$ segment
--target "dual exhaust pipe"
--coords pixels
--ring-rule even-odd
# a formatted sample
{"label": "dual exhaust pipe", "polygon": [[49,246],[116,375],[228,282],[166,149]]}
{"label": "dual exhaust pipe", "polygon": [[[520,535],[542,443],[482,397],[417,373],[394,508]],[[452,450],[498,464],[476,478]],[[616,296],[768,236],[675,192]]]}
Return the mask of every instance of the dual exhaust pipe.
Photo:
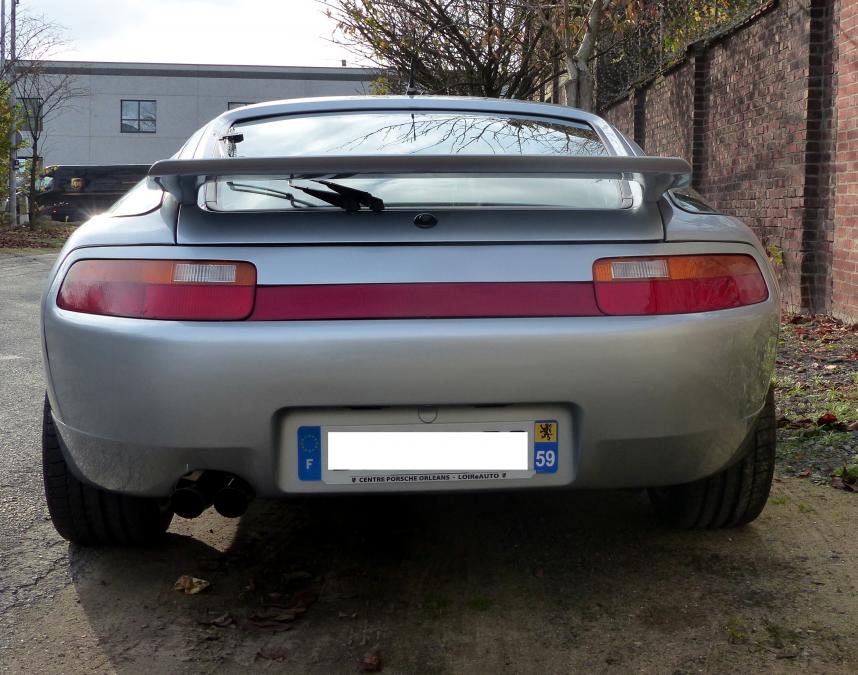
{"label": "dual exhaust pipe", "polygon": [[176,514],[184,518],[196,518],[212,505],[222,517],[237,518],[244,514],[255,495],[252,488],[242,479],[232,475],[213,471],[195,471],[181,479],[171,496],[171,507]]}

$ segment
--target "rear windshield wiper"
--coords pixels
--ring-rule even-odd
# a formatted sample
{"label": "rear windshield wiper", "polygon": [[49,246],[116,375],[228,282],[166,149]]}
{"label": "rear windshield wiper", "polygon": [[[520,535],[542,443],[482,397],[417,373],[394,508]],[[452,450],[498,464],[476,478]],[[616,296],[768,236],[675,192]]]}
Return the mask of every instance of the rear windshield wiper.
{"label": "rear windshield wiper", "polygon": [[[324,180],[312,180],[327,187],[332,191],[322,190],[290,184],[291,188],[302,192],[334,206],[341,208],[349,212],[358,212],[361,206],[366,206],[375,213],[384,210],[384,202],[370,193]],[[292,205],[298,204],[309,207],[316,207],[317,205],[298,199],[291,193],[260,185],[226,181],[227,186],[234,191],[264,195],[289,200]]]}
{"label": "rear windshield wiper", "polygon": [[383,200],[375,196],[368,192],[346,186],[326,180],[314,179],[315,182],[325,186],[347,200],[350,200],[357,203],[357,208],[347,210],[359,211],[359,206],[362,205],[367,207],[374,212],[380,212],[384,210],[385,206]]}
{"label": "rear windshield wiper", "polygon": [[291,193],[264,186],[244,183],[238,183],[231,181],[226,181],[227,186],[232,190],[238,192],[243,192],[268,196],[288,200],[294,208],[297,204],[303,207],[317,208],[317,205],[298,199]]}

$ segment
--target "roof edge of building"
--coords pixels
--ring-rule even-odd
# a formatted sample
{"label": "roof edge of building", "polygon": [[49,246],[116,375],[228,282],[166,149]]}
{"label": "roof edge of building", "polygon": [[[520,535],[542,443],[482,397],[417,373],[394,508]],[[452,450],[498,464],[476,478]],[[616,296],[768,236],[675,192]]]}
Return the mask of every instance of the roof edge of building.
{"label": "roof edge of building", "polygon": [[167,77],[278,79],[331,80],[339,81],[347,80],[366,81],[373,79],[385,71],[380,68],[353,67],[282,66],[158,63],[47,60],[40,63],[40,69],[49,73],[76,75],[146,76]]}

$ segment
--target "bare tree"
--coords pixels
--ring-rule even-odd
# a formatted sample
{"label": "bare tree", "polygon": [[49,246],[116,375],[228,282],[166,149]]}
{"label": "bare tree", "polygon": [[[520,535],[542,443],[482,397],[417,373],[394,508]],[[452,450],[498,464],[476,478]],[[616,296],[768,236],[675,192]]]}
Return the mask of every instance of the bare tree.
{"label": "bare tree", "polygon": [[[39,65],[63,49],[67,44],[62,27],[42,15],[36,14],[24,8],[18,8],[15,24],[15,48],[13,53],[11,38],[12,22],[8,21],[0,29],[4,31],[5,44],[8,51],[3,56],[0,72],[0,95],[4,99],[2,107],[9,114],[0,114],[0,149],[5,160],[0,160],[0,195],[7,195],[10,190],[14,191],[14,181],[10,183],[9,176],[11,165],[8,157],[14,143],[17,149],[19,142],[12,139],[12,130],[30,131],[29,126],[38,127],[34,138],[36,149],[33,156],[38,157],[37,151],[42,130],[44,119],[61,106],[56,99],[68,100],[69,96],[62,91],[70,88],[60,82],[35,81],[35,74],[40,71]],[[41,89],[50,94],[44,104],[36,106],[24,120],[20,113],[21,106],[13,106],[9,98],[12,93],[29,98],[28,105],[39,99]],[[31,209],[36,172],[31,170],[30,201]],[[28,124],[35,117],[42,117],[42,124]]]}
{"label": "bare tree", "polygon": [[[48,60],[54,57],[68,45],[68,41],[65,35],[63,27],[40,14],[36,14],[19,7],[16,20],[16,41],[15,60],[10,59],[11,54],[6,54],[0,72],[0,78],[6,82],[16,80],[23,75],[18,68],[18,62],[38,62]],[[6,39],[7,51],[11,45],[11,26],[8,20],[6,25],[1,28],[6,31]]]}
{"label": "bare tree", "polygon": [[394,72],[394,81],[407,82],[413,73],[413,85],[429,93],[530,99],[540,96],[544,87],[555,76],[557,49],[546,37],[548,26],[523,0],[331,0],[321,0],[330,16],[337,21],[336,40],[361,58]]}
{"label": "bare tree", "polygon": [[566,105],[592,111],[594,103],[594,76],[590,65],[602,27],[602,23],[606,7],[611,0],[555,0],[548,2],[541,0],[526,0],[526,4],[542,22],[554,46],[562,56],[566,72],[566,78],[563,85]]}
{"label": "bare tree", "polygon": [[35,224],[36,206],[36,183],[40,168],[40,159],[39,150],[44,141],[45,125],[55,115],[72,104],[75,99],[88,95],[88,90],[77,86],[74,76],[62,73],[51,73],[46,62],[32,61],[19,64],[14,88],[21,107],[21,121],[22,129],[29,137],[32,154],[31,167],[29,174],[28,199],[31,227]]}

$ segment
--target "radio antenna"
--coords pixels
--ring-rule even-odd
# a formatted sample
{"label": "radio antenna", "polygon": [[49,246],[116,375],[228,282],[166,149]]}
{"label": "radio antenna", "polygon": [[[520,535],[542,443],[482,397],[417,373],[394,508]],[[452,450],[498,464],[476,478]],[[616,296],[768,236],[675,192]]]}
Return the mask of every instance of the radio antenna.
{"label": "radio antenna", "polygon": [[415,52],[412,56],[410,64],[408,82],[406,86],[405,94],[409,96],[417,95],[420,93],[416,86],[415,79],[415,72],[417,57],[416,49]]}
{"label": "radio antenna", "polygon": [[[414,50],[410,62],[408,84],[407,82],[405,94],[409,96],[418,95],[420,92],[416,85],[415,76],[418,54],[422,47],[434,33],[441,24],[441,18],[433,25],[429,29],[418,44],[417,41],[416,28],[413,37]],[[444,12],[453,4],[454,0],[448,0],[440,10],[439,14]]]}

